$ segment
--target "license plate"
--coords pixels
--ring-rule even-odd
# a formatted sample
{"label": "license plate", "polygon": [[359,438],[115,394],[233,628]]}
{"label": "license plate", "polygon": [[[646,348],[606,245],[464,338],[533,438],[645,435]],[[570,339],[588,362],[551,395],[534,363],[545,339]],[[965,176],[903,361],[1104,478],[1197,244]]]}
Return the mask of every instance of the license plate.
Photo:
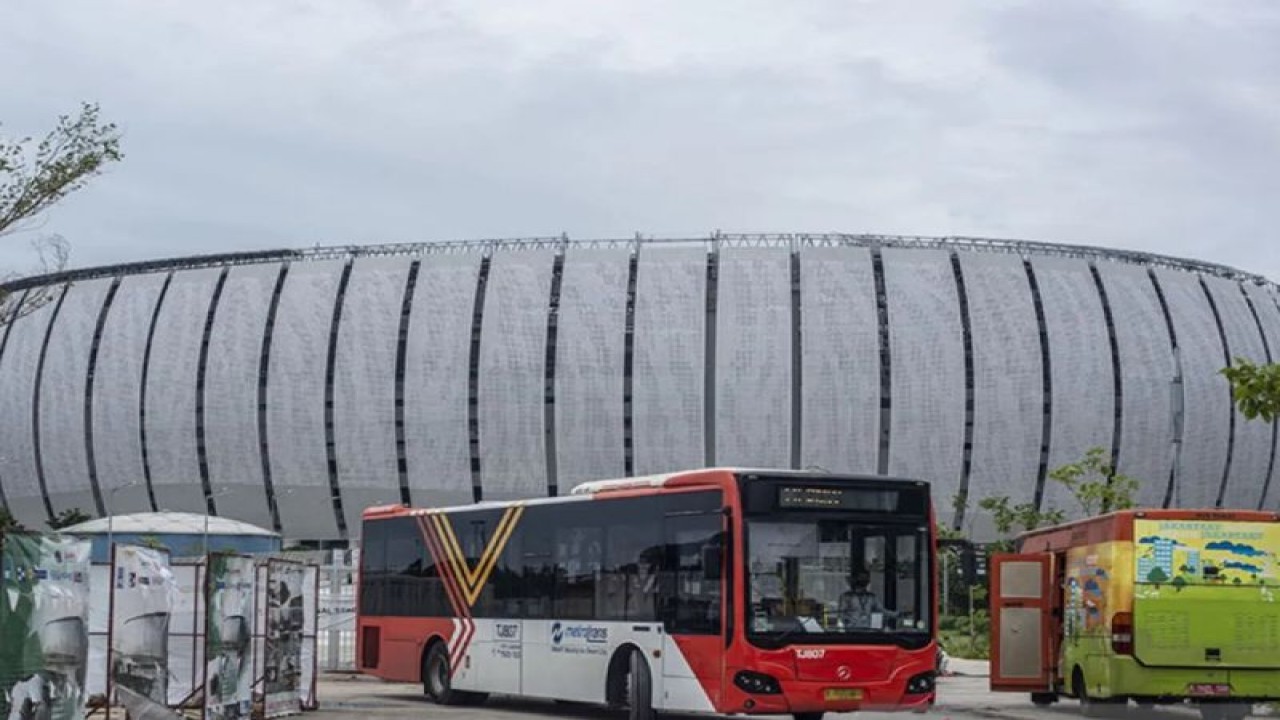
{"label": "license plate", "polygon": [[1216,697],[1230,695],[1230,685],[1226,684],[1210,683],[1201,683],[1199,684],[1189,684],[1188,689],[1190,695],[1199,697],[1210,696]]}
{"label": "license plate", "polygon": [[863,697],[863,691],[859,689],[836,688],[834,689],[826,689],[824,693],[825,700],[830,701],[860,701]]}

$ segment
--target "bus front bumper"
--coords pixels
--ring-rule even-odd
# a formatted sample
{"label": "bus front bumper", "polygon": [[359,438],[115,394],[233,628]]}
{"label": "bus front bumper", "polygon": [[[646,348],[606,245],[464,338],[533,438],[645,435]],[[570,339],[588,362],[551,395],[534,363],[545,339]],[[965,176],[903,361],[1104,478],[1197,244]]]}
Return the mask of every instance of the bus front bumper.
{"label": "bus front bumper", "polygon": [[909,694],[901,678],[878,683],[845,684],[791,680],[780,680],[781,692],[776,694],[749,694],[729,683],[721,712],[749,714],[782,714],[808,712],[898,711],[923,712],[935,703],[936,691],[931,677],[926,691]]}

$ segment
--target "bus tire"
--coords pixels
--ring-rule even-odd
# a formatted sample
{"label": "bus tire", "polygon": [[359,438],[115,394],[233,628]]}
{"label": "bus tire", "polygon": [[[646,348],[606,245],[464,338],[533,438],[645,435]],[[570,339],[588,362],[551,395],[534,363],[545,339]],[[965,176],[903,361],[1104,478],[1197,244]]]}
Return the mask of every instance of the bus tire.
{"label": "bus tire", "polygon": [[809,712],[793,713],[793,720],[822,720],[825,714],[824,712],[817,711],[813,712]]}
{"label": "bus tire", "polygon": [[465,695],[453,689],[451,683],[451,671],[447,647],[444,642],[436,640],[429,647],[424,657],[422,671],[422,677],[424,688],[424,694],[437,704],[444,705],[458,705],[465,702]]}
{"label": "bus tire", "polygon": [[628,652],[628,660],[625,683],[625,701],[628,714],[628,720],[653,720],[656,716],[652,702],[652,678],[648,664],[643,654],[639,649],[632,647]]}

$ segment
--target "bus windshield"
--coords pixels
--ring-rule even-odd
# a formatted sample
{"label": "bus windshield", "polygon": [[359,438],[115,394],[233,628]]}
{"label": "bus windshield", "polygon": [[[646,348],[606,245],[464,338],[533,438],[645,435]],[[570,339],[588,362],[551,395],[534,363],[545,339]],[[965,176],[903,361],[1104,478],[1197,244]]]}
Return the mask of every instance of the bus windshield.
{"label": "bus windshield", "polygon": [[857,520],[798,515],[752,519],[747,522],[747,627],[753,643],[763,646],[796,643],[894,643],[914,646],[929,641],[931,608],[928,531],[912,525],[890,524],[876,525]]}

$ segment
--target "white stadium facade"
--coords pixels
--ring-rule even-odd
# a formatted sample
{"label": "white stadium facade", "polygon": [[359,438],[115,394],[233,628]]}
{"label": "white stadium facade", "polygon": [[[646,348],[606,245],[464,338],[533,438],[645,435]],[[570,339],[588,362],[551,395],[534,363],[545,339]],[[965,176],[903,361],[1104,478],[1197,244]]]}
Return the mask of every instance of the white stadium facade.
{"label": "white stadium facade", "polygon": [[858,235],[715,236],[696,239],[573,240],[557,238],[329,248],[192,257],[81,270],[11,282],[0,337],[0,503],[31,528],[72,507],[95,515],[147,511],[208,512],[266,527],[301,542],[357,540],[362,508],[396,501],[425,506],[562,494],[581,481],[714,465],[804,468],[913,477],[930,481],[941,521],[983,535],[990,531],[975,502],[993,494],[1074,512],[1071,501],[1047,473],[1098,446],[1114,454],[1120,471],[1141,480],[1140,501],[1153,506],[1280,508],[1276,426],[1239,417],[1219,371],[1231,358],[1280,359],[1279,289],[1263,278],[1218,265],[1100,248],[961,238],[911,238]]}

